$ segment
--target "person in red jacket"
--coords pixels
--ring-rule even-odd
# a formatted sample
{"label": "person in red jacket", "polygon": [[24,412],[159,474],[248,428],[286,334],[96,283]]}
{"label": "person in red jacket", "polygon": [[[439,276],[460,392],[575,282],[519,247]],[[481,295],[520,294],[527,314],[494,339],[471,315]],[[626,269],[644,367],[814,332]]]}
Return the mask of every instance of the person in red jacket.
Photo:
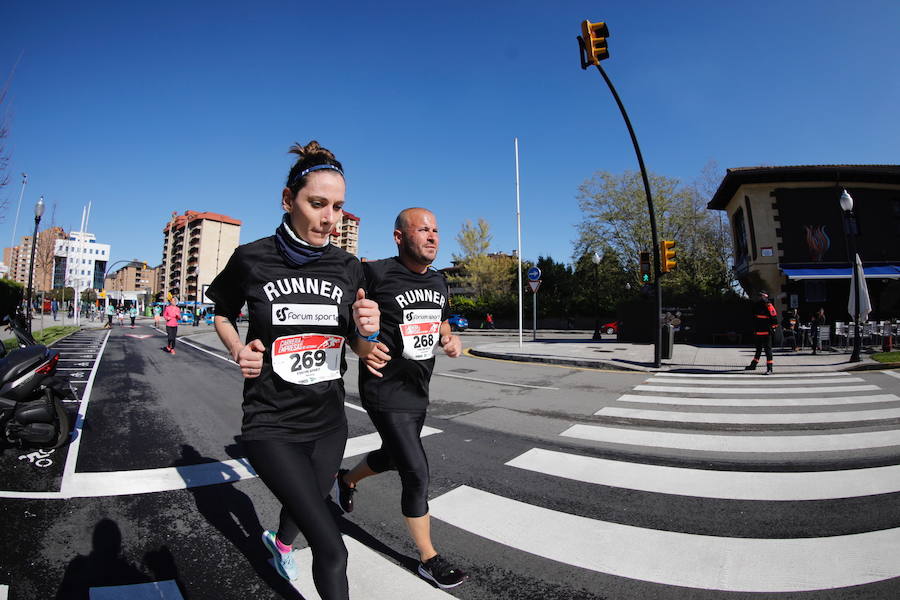
{"label": "person in red jacket", "polygon": [[764,347],[766,355],[766,375],[772,374],[773,370],[772,337],[774,329],[778,325],[777,312],[769,298],[768,293],[762,290],[759,294],[759,299],[754,305],[754,332],[756,341],[755,356],[745,370],[755,370]]}
{"label": "person in red jacket", "polygon": [[171,296],[169,305],[165,309],[163,313],[163,318],[165,321],[168,340],[165,350],[171,354],[175,354],[175,346],[178,323],[181,317],[181,312],[177,305],[177,298]]}

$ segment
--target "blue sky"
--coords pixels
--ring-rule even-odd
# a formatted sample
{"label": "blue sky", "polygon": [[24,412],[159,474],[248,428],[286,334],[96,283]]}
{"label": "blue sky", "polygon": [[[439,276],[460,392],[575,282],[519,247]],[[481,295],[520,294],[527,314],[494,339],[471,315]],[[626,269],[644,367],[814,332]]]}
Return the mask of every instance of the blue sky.
{"label": "blue sky", "polygon": [[599,72],[580,70],[576,40],[582,19],[608,22],[611,58],[603,63],[629,111],[649,170],[690,182],[711,159],[721,167],[764,165],[898,162],[900,86],[900,3],[895,0],[718,2],[714,1],[506,2],[153,2],[36,2],[8,0],[0,28],[0,75],[6,76],[22,54],[8,94],[10,182],[0,193],[9,203],[0,231],[1,245],[9,245],[23,170],[30,175],[16,237],[31,231],[34,202],[43,194],[49,208],[42,223],[77,229],[83,205],[93,202],[90,230],[112,247],[113,260],[136,258],[156,265],[161,261],[163,227],[172,211],[215,211],[243,220],[242,243],[271,234],[280,220],[280,192],[292,159],[285,153],[292,142],[317,139],[345,164],[348,182],[347,209],[361,217],[360,255],[376,259],[394,254],[390,231],[395,214],[406,206],[426,206],[436,213],[443,234],[438,266],[448,265],[463,221],[483,217],[492,225],[494,251],[516,248],[513,138],[520,138],[523,257],[570,261],[578,220],[577,187],[597,169],[618,173],[638,168],[627,131]]}

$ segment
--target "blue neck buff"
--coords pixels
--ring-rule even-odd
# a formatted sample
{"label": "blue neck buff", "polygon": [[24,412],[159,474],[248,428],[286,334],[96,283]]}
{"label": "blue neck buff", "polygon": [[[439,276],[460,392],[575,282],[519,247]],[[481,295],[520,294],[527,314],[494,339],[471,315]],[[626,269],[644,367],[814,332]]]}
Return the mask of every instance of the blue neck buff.
{"label": "blue neck buff", "polygon": [[282,220],[282,224],[276,229],[275,236],[276,247],[283,258],[290,264],[297,267],[313,262],[321,257],[327,249],[329,245],[328,243],[319,247],[311,245],[300,238],[291,230],[289,222],[289,214],[285,213]]}

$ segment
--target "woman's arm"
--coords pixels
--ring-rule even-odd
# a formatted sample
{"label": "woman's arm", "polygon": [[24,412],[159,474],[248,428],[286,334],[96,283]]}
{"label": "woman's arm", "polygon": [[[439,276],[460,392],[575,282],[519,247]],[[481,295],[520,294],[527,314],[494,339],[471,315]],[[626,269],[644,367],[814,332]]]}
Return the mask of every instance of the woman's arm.
{"label": "woman's arm", "polygon": [[264,345],[259,339],[255,339],[245,345],[242,341],[234,325],[224,316],[215,315],[214,320],[214,327],[220,339],[236,363],[240,366],[244,378],[254,378],[259,376],[263,361]]}

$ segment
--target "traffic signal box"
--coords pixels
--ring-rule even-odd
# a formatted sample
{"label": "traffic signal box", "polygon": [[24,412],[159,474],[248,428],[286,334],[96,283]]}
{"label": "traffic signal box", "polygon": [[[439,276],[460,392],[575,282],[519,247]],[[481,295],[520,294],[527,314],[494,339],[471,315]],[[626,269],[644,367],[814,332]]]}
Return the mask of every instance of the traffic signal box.
{"label": "traffic signal box", "polygon": [[640,265],[641,283],[648,283],[650,280],[651,267],[650,256],[649,252],[644,251],[640,253],[640,257],[639,261]]}
{"label": "traffic signal box", "polygon": [[675,241],[669,240],[664,240],[660,242],[660,273],[668,273],[676,268],[676,264],[675,257],[676,253],[674,249]]}
{"label": "traffic signal box", "polygon": [[606,39],[609,37],[608,29],[605,22],[592,23],[586,19],[582,24],[582,37],[587,55],[586,60],[587,64],[595,65],[599,65],[599,61],[609,58],[609,56]]}

